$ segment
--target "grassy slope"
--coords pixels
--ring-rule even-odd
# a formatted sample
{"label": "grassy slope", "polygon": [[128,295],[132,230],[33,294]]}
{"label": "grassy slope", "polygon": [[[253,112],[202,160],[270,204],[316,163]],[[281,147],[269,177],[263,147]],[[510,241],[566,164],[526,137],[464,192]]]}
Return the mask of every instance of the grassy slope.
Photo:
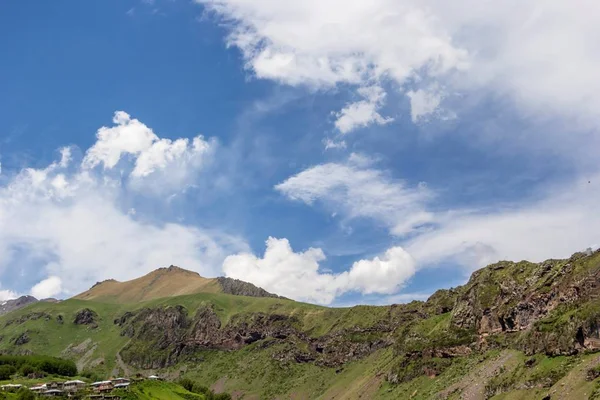
{"label": "grassy slope", "polygon": [[[260,341],[235,352],[204,351],[197,354],[202,361],[194,364],[179,366],[164,372],[173,378],[177,378],[183,368],[187,376],[207,385],[218,383],[219,388],[231,392],[255,393],[261,398],[288,398],[291,393],[298,399],[347,399],[370,398],[395,399],[399,398],[432,399],[448,386],[466,379],[470,371],[479,368],[485,369],[498,353],[494,352],[456,359],[448,369],[435,378],[423,376],[398,385],[391,385],[385,382],[385,375],[395,360],[392,349],[381,350],[364,360],[350,363],[339,369],[318,367],[309,363],[282,363],[273,359],[273,354],[284,349],[285,343],[266,347]],[[29,331],[31,341],[21,347],[37,353],[61,356],[69,345],[77,345],[89,339],[97,346],[89,360],[104,358],[104,364],[94,368],[100,373],[109,374],[116,365],[114,360],[117,352],[127,343],[127,338],[121,337],[119,328],[112,321],[124,312],[139,308],[173,305],[182,305],[192,310],[205,302],[213,303],[223,322],[227,322],[234,314],[249,312],[275,312],[295,315],[303,321],[307,330],[316,335],[337,328],[359,325],[368,326],[387,312],[387,307],[360,307],[348,309],[331,309],[279,299],[242,297],[219,294],[198,294],[155,300],[134,305],[120,305],[77,300],[70,300],[57,304],[37,303],[0,319],[0,328],[8,321],[35,312],[47,313],[52,319],[41,318],[19,325],[15,323],[0,329],[4,338],[0,343],[0,350],[15,349],[10,340],[25,330]],[[530,385],[548,386],[549,382],[560,388],[559,380],[567,377],[581,362],[598,356],[590,355],[586,358],[538,356],[534,368],[523,368],[525,357],[522,353],[515,352],[514,365],[483,384],[500,386],[506,384],[506,393],[497,394],[493,399],[520,399],[547,392],[551,389],[539,387],[526,390],[521,387]],[[72,324],[73,316],[83,308],[90,308],[101,316],[96,329]],[[432,333],[444,328],[448,316],[442,314],[420,323],[414,328]],[[595,382],[585,382],[584,376],[586,368],[582,366],[579,374],[567,381],[566,388],[580,388],[586,394],[590,394]],[[158,396],[159,388],[136,397],[148,399],[151,392]],[[64,322],[60,325],[55,318],[62,314]]]}
{"label": "grassy slope", "polygon": [[[91,368],[99,374],[120,374],[119,366],[115,355],[128,343],[128,338],[121,336],[119,327],[114,324],[114,320],[125,312],[148,307],[160,307],[172,305],[182,305],[192,313],[204,303],[211,303],[224,325],[235,315],[259,312],[292,315],[299,319],[305,332],[313,336],[320,336],[332,330],[358,326],[366,327],[374,324],[389,312],[389,307],[360,306],[352,308],[334,309],[281,299],[234,296],[216,293],[201,293],[190,295],[158,299],[135,304],[120,304],[72,299],[57,304],[37,303],[0,318],[0,334],[4,337],[0,342],[0,351],[22,351],[66,357],[86,361],[80,364],[82,371]],[[307,398],[316,398],[328,390],[337,393],[347,390],[349,385],[356,385],[358,377],[368,376],[367,371],[380,364],[382,359],[391,358],[391,349],[384,353],[385,357],[375,357],[345,366],[343,371],[319,367],[312,364],[283,364],[272,357],[275,352],[283,350],[283,344],[262,349],[257,343],[236,352],[205,351],[198,354],[204,361],[195,365],[183,366],[189,376],[206,385],[211,385],[220,380],[223,389],[229,391],[241,390],[260,394],[262,398],[272,398],[291,391]],[[76,313],[85,308],[91,309],[98,314],[97,328],[73,324]],[[12,341],[24,331],[28,332],[31,341],[17,348]],[[43,314],[41,318],[18,323],[5,324],[34,313]],[[179,377],[181,365],[169,371],[163,371],[173,378]],[[81,349],[77,352],[66,350],[78,345]],[[62,316],[63,322],[58,321],[58,315]]]}

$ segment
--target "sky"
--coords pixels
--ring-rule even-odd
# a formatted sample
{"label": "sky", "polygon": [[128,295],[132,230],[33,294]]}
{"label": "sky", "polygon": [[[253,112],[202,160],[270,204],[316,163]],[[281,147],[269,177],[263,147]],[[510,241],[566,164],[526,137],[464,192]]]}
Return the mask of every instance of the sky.
{"label": "sky", "polygon": [[0,2],[0,301],[22,295],[68,298],[105,279],[129,280],[163,266],[178,265],[207,277],[224,276],[245,280],[291,299],[325,305],[386,304],[425,299],[437,289],[463,285],[474,270],[500,260],[566,258],[575,252],[598,247],[600,226],[600,41],[600,5],[590,0],[475,1],[407,0],[130,0],[39,2]]}

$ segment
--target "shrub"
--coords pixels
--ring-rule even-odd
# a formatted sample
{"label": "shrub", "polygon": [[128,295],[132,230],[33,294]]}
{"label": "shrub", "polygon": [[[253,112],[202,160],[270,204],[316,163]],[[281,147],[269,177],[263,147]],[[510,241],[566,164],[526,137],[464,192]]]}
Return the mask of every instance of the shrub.
{"label": "shrub", "polygon": [[194,384],[192,392],[200,394],[208,395],[211,391],[209,388],[203,385],[198,384]]}
{"label": "shrub", "polygon": [[227,393],[221,393],[219,394],[213,394],[211,399],[214,400],[231,400],[232,398],[233,397],[229,394]]}
{"label": "shrub", "polygon": [[16,371],[15,367],[11,365],[0,365],[0,380],[8,380]]}
{"label": "shrub", "polygon": [[29,364],[23,364],[20,368],[19,370],[19,374],[22,376],[26,377],[32,374],[34,374],[39,371],[36,368]]}
{"label": "shrub", "polygon": [[193,387],[194,389],[195,382],[188,378],[183,378],[177,383],[181,386],[184,387],[187,391],[194,392]]}

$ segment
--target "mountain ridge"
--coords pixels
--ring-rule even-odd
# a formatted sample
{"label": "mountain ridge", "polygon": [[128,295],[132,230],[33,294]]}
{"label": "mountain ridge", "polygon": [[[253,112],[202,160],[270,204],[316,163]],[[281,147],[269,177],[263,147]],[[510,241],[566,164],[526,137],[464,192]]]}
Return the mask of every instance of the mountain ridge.
{"label": "mountain ridge", "polygon": [[109,279],[95,284],[88,290],[76,295],[72,299],[102,301],[109,302],[136,303],[166,297],[173,297],[201,293],[222,293],[255,297],[278,297],[278,296],[247,282],[224,277],[212,278],[206,278],[195,272],[172,265],[168,267],[161,267],[143,276],[127,281],[121,282],[114,279]]}
{"label": "mountain ridge", "polygon": [[[56,304],[37,302],[0,317],[0,354],[44,354],[72,359],[85,374],[93,371],[122,376],[124,371],[159,374],[170,379],[188,377],[204,385],[236,394],[235,398],[378,399],[448,399],[465,398],[483,400],[573,399],[598,400],[600,395],[600,251],[575,254],[567,259],[552,259],[537,263],[500,261],[474,272],[467,283],[455,288],[438,290],[427,300],[387,306],[356,306],[348,308],[331,308],[302,303],[277,297],[254,297],[204,292],[143,300],[135,304],[72,299]],[[143,280],[164,289],[164,280],[170,273],[190,279],[191,275],[176,269],[161,269]]]}

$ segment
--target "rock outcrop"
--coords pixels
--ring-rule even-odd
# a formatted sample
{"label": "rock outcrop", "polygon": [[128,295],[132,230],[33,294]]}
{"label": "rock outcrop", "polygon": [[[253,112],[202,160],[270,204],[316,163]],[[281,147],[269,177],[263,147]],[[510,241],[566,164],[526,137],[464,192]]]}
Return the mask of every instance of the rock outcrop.
{"label": "rock outcrop", "polygon": [[280,296],[270,293],[265,290],[250,283],[243,281],[235,279],[224,277],[218,277],[216,279],[222,289],[223,293],[235,295],[255,297],[270,297],[279,298]]}
{"label": "rock outcrop", "polygon": [[98,316],[95,311],[85,308],[76,313],[73,323],[77,325],[87,325],[93,328],[97,327],[96,321]]}
{"label": "rock outcrop", "polygon": [[[594,304],[600,293],[600,252],[590,254],[578,253],[567,260],[549,260],[538,264],[526,262],[513,263],[509,262],[501,262],[475,272],[468,283],[461,289],[452,312],[452,323],[456,328],[476,330],[484,343],[487,336],[501,333],[508,334],[522,333],[519,338],[520,348],[530,354],[542,351],[551,354],[572,354],[585,349],[600,348],[600,309],[596,310]],[[579,309],[568,320],[560,320],[560,315],[569,310]]]}
{"label": "rock outcrop", "polygon": [[339,366],[347,362],[365,357],[379,349],[393,345],[392,332],[394,328],[391,324],[383,324],[369,328],[351,328],[334,331],[320,337],[311,337],[300,329],[301,322],[292,315],[258,313],[235,315],[227,324],[223,324],[212,306],[204,304],[191,317],[183,306],[174,306],[163,308],[144,309],[135,314],[127,313],[113,322],[122,328],[121,334],[132,339],[129,345],[124,348],[121,355],[127,363],[140,368],[162,368],[170,366],[203,349],[234,351],[259,341],[270,342],[268,346],[276,344],[287,345],[286,350],[275,354],[274,358],[280,361],[313,362],[318,365],[329,366]]}

